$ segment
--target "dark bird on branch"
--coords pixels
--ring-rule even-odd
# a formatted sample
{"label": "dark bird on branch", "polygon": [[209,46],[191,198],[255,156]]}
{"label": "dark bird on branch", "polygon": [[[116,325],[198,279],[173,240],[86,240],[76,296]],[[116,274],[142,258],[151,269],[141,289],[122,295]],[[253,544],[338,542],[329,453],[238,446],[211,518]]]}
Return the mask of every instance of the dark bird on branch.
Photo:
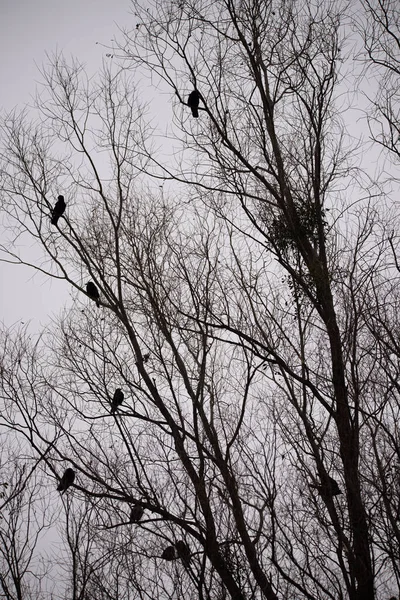
{"label": "dark bird on branch", "polygon": [[180,559],[184,562],[188,563],[190,558],[190,550],[188,546],[183,540],[180,540],[176,542],[175,547],[178,555]]}
{"label": "dark bird on branch", "polygon": [[201,97],[199,92],[195,89],[189,95],[187,104],[191,109],[193,117],[198,118],[199,115],[198,110],[200,98]]}
{"label": "dark bird on branch", "polygon": [[144,513],[144,508],[139,505],[134,505],[131,510],[130,517],[130,523],[136,523],[140,521]]}
{"label": "dark bird on branch", "polygon": [[73,469],[71,468],[67,468],[63,475],[57,488],[57,492],[58,491],[62,493],[66,491],[73,483],[75,478],[75,473]]}
{"label": "dark bird on branch", "polygon": [[114,414],[118,408],[123,402],[124,398],[124,394],[120,388],[117,388],[114,393],[114,394],[111,405],[111,414]]}
{"label": "dark bird on branch", "polygon": [[56,203],[52,211],[51,224],[57,226],[59,218],[63,215],[64,211],[65,211],[66,205],[64,198],[64,196],[60,195],[59,195]]}
{"label": "dark bird on branch", "polygon": [[100,297],[99,292],[96,286],[93,282],[89,281],[86,285],[86,290],[87,294],[91,299],[95,301],[97,306],[99,306],[99,299]]}
{"label": "dark bird on branch", "polygon": [[175,550],[174,546],[167,546],[163,551],[161,557],[162,558],[168,561],[170,561],[175,560],[176,556]]}
{"label": "dark bird on branch", "polygon": [[317,489],[319,494],[323,497],[331,497],[342,494],[342,493],[336,480],[327,475],[327,479],[320,485],[311,485],[311,487]]}

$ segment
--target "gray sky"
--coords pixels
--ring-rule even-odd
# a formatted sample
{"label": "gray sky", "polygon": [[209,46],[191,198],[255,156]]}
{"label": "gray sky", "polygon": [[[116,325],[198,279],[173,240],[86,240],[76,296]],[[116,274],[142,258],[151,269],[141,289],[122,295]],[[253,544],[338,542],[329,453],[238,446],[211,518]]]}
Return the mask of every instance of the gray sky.
{"label": "gray sky", "polygon": [[[86,65],[91,74],[100,67],[107,50],[101,44],[109,44],[114,36],[118,35],[118,26],[129,26],[135,21],[130,12],[130,0],[0,0],[0,79],[1,83],[0,112],[11,110],[17,105],[21,108],[30,101],[40,77],[38,70],[46,60],[46,52],[63,51],[66,57],[73,56]],[[32,321],[32,329],[37,332],[52,315],[56,315],[68,299],[69,289],[65,283],[52,281],[23,266],[13,267],[0,263],[0,319],[8,325],[21,321]]]}
{"label": "gray sky", "polygon": [[[119,36],[118,26],[134,26],[135,18],[130,12],[130,0],[0,0],[0,47],[1,51],[0,70],[1,81],[0,110],[10,110],[17,105],[21,108],[30,101],[40,77],[37,67],[47,62],[46,52],[62,51],[67,58],[72,55],[87,66],[89,73],[93,74],[101,65],[108,51],[103,45],[111,44],[112,37]],[[14,267],[0,263],[0,319],[8,325],[22,321],[32,321],[32,329],[37,332],[52,316],[56,315],[69,299],[70,287],[64,282],[49,279],[23,266]],[[366,99],[360,96],[350,109],[344,104],[342,108],[348,132],[353,132],[358,140],[361,132],[368,135],[361,107]],[[167,100],[160,92],[160,111]],[[373,156],[369,167],[372,171],[377,167]],[[189,81],[182,81],[183,89],[190,89]],[[371,78],[368,85],[375,84]],[[2,233],[0,224],[0,238]]]}
{"label": "gray sky", "polygon": [[101,65],[102,58],[107,51],[95,42],[107,44],[118,31],[117,25],[130,24],[135,18],[129,14],[130,6],[129,0],[45,0],[0,0],[0,43],[1,57],[0,68],[2,87],[0,104],[10,109],[17,103],[26,103],[34,91],[38,75],[35,63],[40,66],[45,60],[46,51],[62,50],[67,56],[72,54],[91,69]]}

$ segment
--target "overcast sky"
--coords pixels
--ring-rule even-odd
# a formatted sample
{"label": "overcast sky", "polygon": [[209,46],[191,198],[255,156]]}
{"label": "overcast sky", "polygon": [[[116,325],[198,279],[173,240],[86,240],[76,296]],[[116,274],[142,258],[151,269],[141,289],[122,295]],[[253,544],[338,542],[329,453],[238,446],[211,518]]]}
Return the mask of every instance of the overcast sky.
{"label": "overcast sky", "polygon": [[[88,73],[93,74],[100,67],[108,50],[103,46],[111,43],[112,38],[119,37],[118,26],[134,26],[135,19],[131,12],[130,0],[0,0],[0,46],[1,50],[0,71],[1,78],[0,111],[6,111],[29,104],[40,79],[38,68],[47,62],[46,52],[62,51],[67,59],[72,55],[87,66]],[[33,331],[38,332],[69,300],[70,288],[65,282],[52,280],[22,266],[14,267],[0,263],[0,317],[8,326],[14,323],[31,321]],[[353,132],[358,140],[362,131],[368,133],[361,106],[366,99],[359,96],[359,102],[354,102],[351,110],[344,104],[342,108],[348,132]],[[373,155],[369,165],[372,171],[377,167]],[[183,80],[182,85],[188,87],[188,82]],[[163,96],[159,102],[166,102]],[[2,233],[0,225],[0,238]]]}
{"label": "overcast sky", "polygon": [[[107,50],[101,44],[107,45],[118,33],[118,26],[130,26],[134,19],[130,12],[131,5],[128,0],[0,0],[0,47],[1,51],[0,70],[0,112],[12,110],[17,104],[20,108],[30,103],[40,76],[37,67],[46,62],[46,52],[63,51],[66,57],[73,56],[86,65],[91,74],[100,67]],[[0,263],[0,319],[8,325],[22,321],[32,321],[32,331],[39,331],[52,315],[56,315],[69,298],[69,289],[65,283],[52,281],[24,267],[12,267]]]}

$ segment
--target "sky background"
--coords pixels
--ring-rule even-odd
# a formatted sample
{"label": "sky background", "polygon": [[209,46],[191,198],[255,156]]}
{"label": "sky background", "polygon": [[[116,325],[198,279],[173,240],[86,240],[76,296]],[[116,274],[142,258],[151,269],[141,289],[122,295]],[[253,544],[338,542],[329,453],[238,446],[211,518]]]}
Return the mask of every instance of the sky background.
{"label": "sky background", "polygon": [[[118,27],[131,26],[134,22],[129,0],[0,0],[0,79],[1,83],[0,104],[0,114],[31,104],[37,85],[41,78],[38,68],[47,63],[46,52],[62,51],[67,58],[73,56],[86,65],[90,74],[99,69],[108,50],[102,46],[110,44],[113,37],[118,37]],[[7,325],[31,322],[32,331],[37,332],[69,301],[69,288],[65,283],[49,279],[23,266],[11,266],[0,262],[0,319]],[[4,234],[0,225],[0,237]]]}
{"label": "sky background", "polygon": [[[73,56],[86,65],[89,73],[96,73],[109,50],[103,46],[112,45],[112,38],[119,36],[118,27],[135,25],[135,18],[130,12],[131,5],[128,0],[0,0],[0,48],[1,52],[0,69],[1,86],[0,99],[0,113],[4,113],[31,104],[38,83],[41,79],[39,68],[48,62],[46,53],[63,52],[66,57]],[[37,333],[70,302],[70,286],[64,282],[51,279],[24,266],[11,266],[0,262],[0,319],[8,326],[31,322],[30,331]],[[357,136],[366,124],[354,110],[353,117],[347,117]],[[49,497],[53,498],[56,494],[53,481],[49,481]],[[49,534],[53,544],[58,543],[53,529]],[[371,172],[375,169],[374,159],[370,161]],[[0,221],[0,239],[3,233]]]}
{"label": "sky background", "polygon": [[[132,13],[130,0],[11,0],[0,0],[0,47],[1,51],[0,72],[1,80],[0,109],[2,113],[31,104],[37,86],[41,79],[39,68],[48,63],[46,53],[62,52],[67,59],[73,56],[86,66],[88,72],[91,76],[98,71],[110,50],[104,46],[112,45],[112,38],[120,38],[118,27],[134,27],[136,21]],[[69,302],[71,289],[65,282],[51,279],[24,266],[11,266],[0,262],[0,319],[8,326],[22,322],[30,322],[30,330],[37,333]],[[345,100],[341,109],[347,124],[347,133],[353,133],[356,139],[360,139],[360,134],[369,135],[362,109],[365,99],[360,95],[350,110]],[[172,102],[158,91],[156,99],[159,103],[158,114],[163,113]],[[372,175],[376,167],[377,156],[371,155],[369,161],[369,167]],[[183,93],[190,90],[188,81],[182,81]],[[0,222],[0,238],[4,235]],[[36,253],[33,245],[29,252]],[[368,85],[374,85],[372,78]],[[366,150],[364,146],[363,150],[364,160]]]}

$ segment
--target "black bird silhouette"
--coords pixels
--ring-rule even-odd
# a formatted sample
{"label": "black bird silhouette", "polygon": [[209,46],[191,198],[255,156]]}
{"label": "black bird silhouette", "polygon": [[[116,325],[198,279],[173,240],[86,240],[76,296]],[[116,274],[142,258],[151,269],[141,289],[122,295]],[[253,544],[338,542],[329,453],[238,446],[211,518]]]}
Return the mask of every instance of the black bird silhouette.
{"label": "black bird silhouette", "polygon": [[59,218],[61,217],[65,210],[66,206],[65,199],[64,201],[64,196],[60,195],[59,195],[56,203],[52,211],[51,224],[56,226],[58,223]]}
{"label": "black bird silhouette", "polygon": [[97,306],[99,306],[99,302],[98,302],[100,297],[99,292],[96,286],[93,282],[89,281],[86,285],[86,290],[87,294],[91,299],[95,301]]}
{"label": "black bird silhouette", "polygon": [[134,505],[131,510],[130,517],[130,523],[136,523],[140,521],[144,513],[144,508],[139,505]]}
{"label": "black bird silhouette", "polygon": [[191,109],[193,117],[198,118],[199,115],[198,110],[200,98],[200,93],[195,89],[189,95],[187,104]]}
{"label": "black bird silhouette", "polygon": [[310,486],[318,490],[319,494],[323,497],[331,497],[342,494],[342,492],[339,487],[337,481],[329,476],[327,476],[327,479],[320,484],[322,485],[312,485]]}
{"label": "black bird silhouette", "polygon": [[180,559],[185,562],[189,562],[190,556],[190,550],[188,546],[183,540],[180,540],[176,542],[175,547],[178,555]]}
{"label": "black bird silhouette", "polygon": [[75,471],[71,468],[67,468],[63,475],[57,488],[57,492],[58,491],[62,493],[66,491],[73,483],[75,478]]}
{"label": "black bird silhouette", "polygon": [[176,557],[175,549],[174,546],[167,546],[163,551],[161,557],[162,558],[168,561],[171,561],[175,559]]}
{"label": "black bird silhouette", "polygon": [[111,414],[114,414],[119,406],[123,403],[124,398],[124,394],[120,388],[117,388],[114,393],[114,394],[111,405]]}

